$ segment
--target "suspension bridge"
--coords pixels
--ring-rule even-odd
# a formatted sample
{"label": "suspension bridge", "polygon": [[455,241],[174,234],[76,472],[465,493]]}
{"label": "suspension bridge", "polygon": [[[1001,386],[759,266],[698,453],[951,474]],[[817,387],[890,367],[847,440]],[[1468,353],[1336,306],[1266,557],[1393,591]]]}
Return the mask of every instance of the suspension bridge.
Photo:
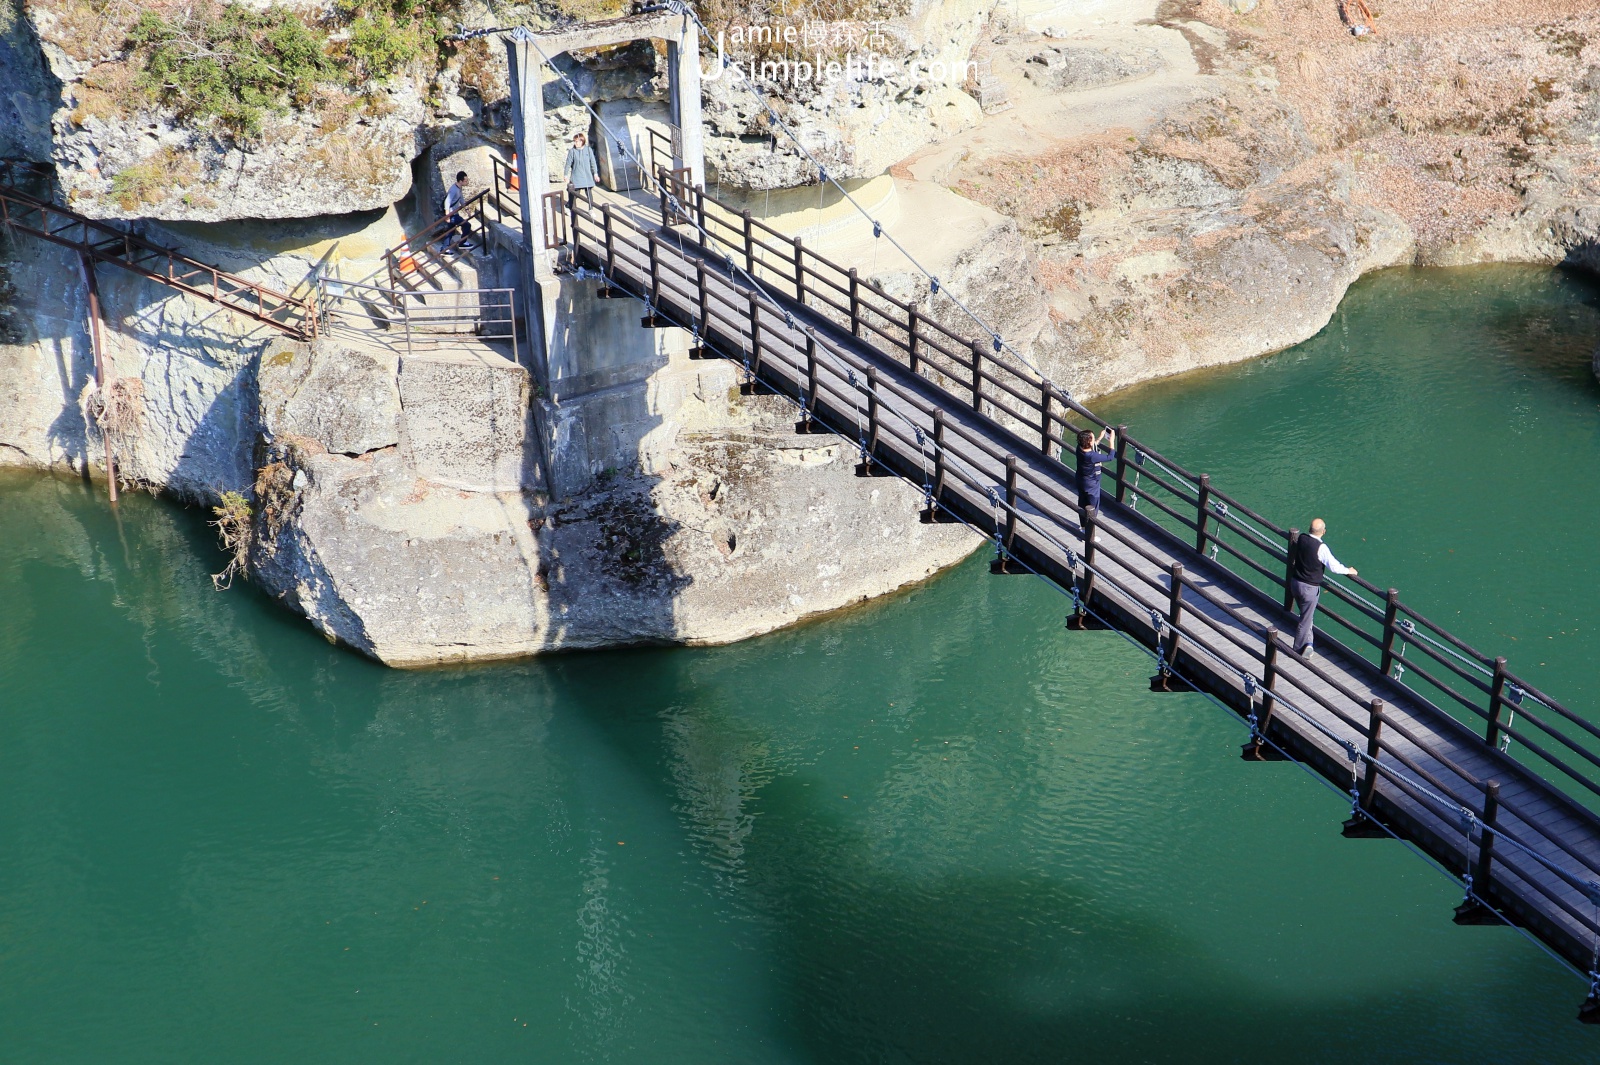
{"label": "suspension bridge", "polygon": [[[1153,692],[1198,692],[1236,714],[1249,729],[1240,757],[1248,761],[1293,760],[1346,795],[1345,837],[1398,839],[1462,883],[1456,924],[1515,926],[1590,983],[1580,1020],[1600,1022],[1600,815],[1600,728],[1509,670],[1505,659],[1481,652],[1406,605],[1396,592],[1354,577],[1327,583],[1315,658],[1295,651],[1289,589],[1289,554],[1299,535],[1095,415],[986,335],[968,336],[845,267],[688,182],[688,168],[657,166],[655,205],[646,211],[636,198],[547,193],[541,205],[548,248],[561,250],[569,273],[598,282],[596,297],[637,299],[645,328],[677,327],[693,335],[691,357],[731,359],[741,367],[745,391],[780,393],[798,409],[797,430],[835,433],[856,444],[858,476],[900,476],[922,491],[924,522],[962,521],[993,542],[995,575],[1036,574],[1071,598],[1068,629],[1113,628],[1154,655]],[[1080,507],[1071,451],[1082,428],[1118,430],[1107,502],[1098,514]]]}
{"label": "suspension bridge", "polygon": [[[1071,452],[1077,431],[1108,427],[971,314],[935,314],[706,192],[699,144],[697,24],[676,7],[556,35],[510,35],[521,175],[497,165],[492,190],[473,204],[480,233],[491,210],[522,257],[529,359],[539,374],[539,284],[582,283],[594,297],[639,300],[643,328],[681,328],[692,336],[691,357],[733,360],[748,392],[775,392],[795,403],[798,431],[836,433],[855,444],[859,476],[900,476],[921,491],[923,522],[963,522],[992,541],[994,575],[1036,574],[1070,600],[1069,629],[1111,628],[1152,655],[1152,691],[1199,693],[1235,715],[1249,732],[1240,755],[1247,761],[1292,760],[1347,797],[1346,837],[1397,839],[1460,882],[1457,924],[1509,924],[1589,983],[1579,1019],[1600,1023],[1600,727],[1408,606],[1395,591],[1355,578],[1327,583],[1315,659],[1297,652],[1289,638],[1288,558],[1299,534],[1119,429],[1108,498],[1099,514],[1080,507]],[[539,80],[525,74],[561,50],[668,35],[675,125],[663,160],[637,161],[654,197],[544,191],[543,127]],[[300,338],[318,336],[338,298],[353,299],[405,334],[418,327],[403,311],[411,299],[424,302],[446,229],[437,226],[388,255],[388,284],[364,298],[321,286],[316,299],[276,294],[7,187],[0,190],[6,228],[73,248],[88,261],[111,262]],[[503,315],[515,343],[517,317],[507,303]]]}

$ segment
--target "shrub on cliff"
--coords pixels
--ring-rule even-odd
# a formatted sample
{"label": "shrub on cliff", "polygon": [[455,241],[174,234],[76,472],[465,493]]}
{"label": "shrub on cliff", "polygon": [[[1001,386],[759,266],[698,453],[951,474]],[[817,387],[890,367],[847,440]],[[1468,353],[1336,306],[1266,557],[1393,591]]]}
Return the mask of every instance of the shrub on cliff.
{"label": "shrub on cliff", "polygon": [[386,11],[358,17],[351,25],[349,38],[346,44],[347,57],[361,75],[374,80],[386,80],[416,58],[422,50],[416,26],[401,27]]}
{"label": "shrub on cliff", "polygon": [[307,104],[316,84],[333,72],[326,54],[326,35],[302,21],[295,13],[275,5],[260,12],[230,3],[214,13],[194,8],[170,20],[150,10],[143,13],[129,32],[128,46],[143,58],[139,86],[184,118],[215,118],[236,134],[258,133],[264,113]]}

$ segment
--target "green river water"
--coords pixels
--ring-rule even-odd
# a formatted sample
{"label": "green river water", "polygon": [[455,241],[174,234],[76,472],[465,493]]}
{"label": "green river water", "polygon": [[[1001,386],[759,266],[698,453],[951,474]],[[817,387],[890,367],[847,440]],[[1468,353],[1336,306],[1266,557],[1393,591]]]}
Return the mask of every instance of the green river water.
{"label": "green river water", "polygon": [[[1600,1034],[1573,1021],[1583,986],[1510,929],[1452,926],[1459,888],[1393,842],[1341,839],[1342,800],[1291,765],[1240,763],[1243,726],[1198,696],[1147,693],[1148,659],[1112,634],[1063,631],[1064,599],[1040,580],[989,577],[982,557],[887,602],[725,649],[599,652],[500,666],[402,674],[334,648],[248,587],[215,594],[206,575],[220,563],[200,515],[134,495],[112,513],[99,493],[74,482],[8,473],[0,485],[0,1061],[24,1063],[561,1063],[1594,1062]],[[1596,703],[1600,395],[1586,362],[1600,335],[1600,291],[1567,273],[1513,267],[1383,274],[1361,282],[1320,336],[1280,356],[1109,396],[1099,409],[1286,525],[1325,515],[1335,553],[1581,709]]]}

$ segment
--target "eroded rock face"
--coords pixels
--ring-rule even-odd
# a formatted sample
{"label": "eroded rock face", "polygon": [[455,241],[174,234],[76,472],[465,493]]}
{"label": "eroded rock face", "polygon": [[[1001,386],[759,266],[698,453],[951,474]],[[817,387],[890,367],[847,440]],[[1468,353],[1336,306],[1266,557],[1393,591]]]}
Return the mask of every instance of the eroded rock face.
{"label": "eroded rock face", "polygon": [[[1017,85],[1046,84],[1051,58],[1097,48],[1107,55],[1138,54],[1145,41],[1168,59],[1163,69],[1120,84],[1053,85],[1049,99],[1018,92],[1017,110],[1056,120],[1068,132],[1005,151],[968,151],[939,175],[1019,223],[1033,243],[1051,321],[1037,336],[1031,353],[1053,378],[1086,395],[1193,368],[1249,358],[1302,341],[1326,324],[1349,284],[1365,272],[1394,264],[1447,265],[1502,260],[1594,265],[1600,224],[1600,20],[1585,6],[1545,0],[1513,12],[1464,4],[1441,19],[1387,12],[1379,36],[1356,39],[1327,11],[1291,5],[1218,5],[1167,1],[1143,23],[1132,10],[1102,23],[1051,15],[1074,43],[1052,46],[1041,64],[1038,42],[998,37],[995,68]],[[1072,131],[1074,100],[1104,118]],[[1181,33],[1188,57],[1180,63],[1164,42]]]}
{"label": "eroded rock face", "polygon": [[[837,46],[841,68],[836,76],[807,77],[788,68],[764,74],[759,67],[752,81],[772,100],[782,119],[830,174],[842,179],[875,177],[918,148],[978,124],[983,112],[966,90],[971,72],[964,66],[990,17],[992,6],[972,0],[917,1],[903,15]],[[767,113],[753,97],[745,79],[732,72],[704,83],[708,180],[749,190],[775,189],[815,183],[817,170],[782,133],[777,136]]]}
{"label": "eroded rock face", "polygon": [[[156,488],[185,501],[209,504],[223,491],[247,491],[253,478],[252,450],[263,417],[258,407],[258,362],[280,334],[242,317],[107,264],[97,267],[108,381],[127,416],[112,434],[117,466],[127,485]],[[63,468],[104,477],[104,441],[91,409],[98,408],[84,274],[75,254],[40,241],[19,237],[4,248],[0,285],[0,463]],[[259,224],[237,223],[149,231],[151,238],[283,291],[303,290],[308,276],[317,267],[361,276],[379,265],[374,257],[401,232],[392,211],[298,222],[264,233]],[[271,413],[299,431],[326,434],[337,448],[362,451],[395,443],[397,410],[391,360],[385,401],[372,373],[316,377],[285,409]],[[267,366],[267,376],[286,374],[295,381],[310,368],[291,359]],[[383,410],[376,423],[352,412]]]}
{"label": "eroded rock face", "polygon": [[1072,91],[1114,84],[1139,78],[1160,68],[1163,62],[1155,49],[1115,52],[1094,48],[1053,45],[1042,49],[1029,58],[1025,76],[1055,90]]}
{"label": "eroded rock face", "polygon": [[424,146],[419,127],[425,113],[414,86],[402,82],[386,90],[371,114],[349,119],[346,125],[328,132],[311,115],[269,116],[246,150],[230,139],[175,124],[171,117],[157,112],[122,118],[88,118],[80,125],[64,118],[53,154],[62,188],[77,210],[96,218],[152,218],[177,221],[216,221],[240,218],[301,218],[387,208],[410,191],[412,161]]}
{"label": "eroded rock face", "polygon": [[272,436],[297,436],[318,439],[329,452],[356,456],[397,444],[400,436],[401,399],[397,381],[399,357],[386,351],[365,350],[331,340],[327,346],[336,349],[323,358],[313,359],[310,345],[280,339],[271,343],[261,357],[258,379],[263,400],[261,414],[263,425]]}
{"label": "eroded rock face", "polygon": [[[537,482],[477,490],[441,483],[398,446],[354,456],[331,453],[323,440],[282,431],[273,436],[256,483],[257,539],[251,562],[258,582],[330,637],[392,665],[415,666],[633,643],[720,643],[740,639],[903,587],[963,558],[981,541],[961,527],[919,523],[920,493],[896,480],[854,477],[853,450],[837,437],[793,434],[791,409],[775,400],[749,399],[720,428],[678,438],[658,475],[614,474],[571,499],[549,504]],[[359,352],[327,344],[291,355],[261,381],[264,411],[292,410],[301,382],[365,365]],[[414,430],[424,411],[440,434],[453,425],[458,442],[476,439],[460,431],[480,401],[468,391],[444,390],[420,408],[407,394],[400,370],[405,417]],[[732,385],[733,368],[679,367],[679,373],[717,373]],[[446,373],[461,372],[441,358]]]}

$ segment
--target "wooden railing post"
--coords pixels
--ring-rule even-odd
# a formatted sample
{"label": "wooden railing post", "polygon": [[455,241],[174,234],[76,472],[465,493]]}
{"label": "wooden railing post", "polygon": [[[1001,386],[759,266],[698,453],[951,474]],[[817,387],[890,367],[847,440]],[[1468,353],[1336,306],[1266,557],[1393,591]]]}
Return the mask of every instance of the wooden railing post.
{"label": "wooden railing post", "polygon": [[860,329],[859,277],[857,268],[851,267],[848,272],[849,282],[849,310],[852,335],[860,337]]}
{"label": "wooden railing post", "polygon": [[749,365],[750,379],[748,383],[749,391],[753,394],[757,389],[761,366],[760,323],[760,305],[757,292],[753,288],[748,294],[748,317],[750,325],[751,356]]}
{"label": "wooden railing post", "polygon": [[654,232],[646,234],[650,292],[650,308],[651,317],[659,316],[660,292],[660,273],[659,254],[657,248],[658,238]]}
{"label": "wooden railing post", "polygon": [[972,404],[973,410],[981,415],[982,389],[982,372],[983,350],[981,341],[973,340],[970,346],[970,353],[972,357],[972,369],[970,386],[972,394]]}
{"label": "wooden railing post", "polygon": [[810,432],[818,398],[818,381],[816,339],[814,335],[808,333],[806,337],[806,394],[804,420],[806,432]]}
{"label": "wooden railing post", "polygon": [[706,198],[703,186],[697,186],[694,193],[694,199],[698,220],[701,239],[705,239],[709,231],[707,227]]}
{"label": "wooden railing post", "polygon": [[1041,397],[1040,408],[1040,450],[1048,456],[1051,451],[1051,440],[1050,435],[1052,394],[1050,385],[1048,381],[1041,381],[1040,390]]}
{"label": "wooden railing post", "polygon": [[1275,708],[1275,688],[1277,677],[1277,663],[1280,634],[1276,628],[1270,627],[1266,630],[1263,663],[1261,708],[1256,721],[1252,738],[1242,747],[1241,758],[1248,761],[1281,760],[1274,750],[1266,745],[1266,738]]}
{"label": "wooden railing post", "polygon": [[945,447],[945,430],[944,413],[942,409],[936,409],[933,413],[933,469],[932,480],[929,492],[930,497],[928,509],[923,516],[924,523],[935,523],[939,521],[939,505],[944,492],[946,471],[944,451]]}
{"label": "wooden railing post", "polygon": [[1167,692],[1183,689],[1174,687],[1171,682],[1176,663],[1180,637],[1179,631],[1182,609],[1182,591],[1184,579],[1184,568],[1181,562],[1172,562],[1170,569],[1170,581],[1168,611],[1168,635],[1162,660],[1158,664],[1158,672],[1150,678],[1150,691]]}
{"label": "wooden railing post", "polygon": [[1480,889],[1486,888],[1491,881],[1492,862],[1499,804],[1500,782],[1491,779],[1485,786],[1485,804],[1481,820],[1484,830],[1481,834],[1477,869],[1475,875],[1475,879]]}
{"label": "wooden railing post", "polygon": [[1204,555],[1208,532],[1209,505],[1211,492],[1209,474],[1202,474],[1199,478],[1197,509],[1197,523],[1195,543],[1195,550]]}
{"label": "wooden railing post", "polygon": [[1381,737],[1384,720],[1384,702],[1374,698],[1370,704],[1369,726],[1366,738],[1366,757],[1363,774],[1357,787],[1356,803],[1351,817],[1343,824],[1343,835],[1353,838],[1379,838],[1385,835],[1372,811],[1372,805],[1377,786],[1378,770],[1377,765],[1381,750]]}
{"label": "wooden railing post", "polygon": [[615,266],[615,254],[614,231],[611,205],[602,205],[603,235],[605,256],[604,271],[607,276],[607,285],[609,288],[609,278],[614,276]]}
{"label": "wooden railing post", "polygon": [[1387,677],[1391,672],[1395,661],[1394,649],[1397,637],[1398,593],[1395,588],[1387,589],[1381,649],[1380,671]]}
{"label": "wooden railing post", "polygon": [[1501,729],[1501,716],[1506,704],[1504,693],[1507,681],[1506,660],[1502,655],[1494,660],[1494,671],[1490,694],[1488,721],[1485,736],[1485,743],[1492,747],[1497,746]]}
{"label": "wooden railing post", "polygon": [[1012,551],[1016,530],[1016,510],[1018,503],[1018,459],[1009,453],[1005,460],[1005,471],[1004,494],[1005,512],[1003,518],[998,519],[994,531],[997,543],[997,557],[991,562],[990,569],[991,574],[1025,573],[1020,567],[1012,567]]}
{"label": "wooden railing post", "polygon": [[577,197],[569,192],[565,199],[569,222],[570,235],[573,252],[573,266],[578,265],[580,249],[581,229],[581,213],[578,208]]}
{"label": "wooden railing post", "polygon": [[1126,501],[1127,481],[1127,460],[1126,453],[1127,447],[1126,424],[1119,424],[1116,428],[1116,479],[1115,498],[1117,502],[1122,503]]}
{"label": "wooden railing post", "polygon": [[793,238],[793,263],[795,275],[796,298],[803,306],[805,296],[803,250],[802,238],[797,235]]}
{"label": "wooden railing post", "polygon": [[1008,454],[1006,458],[1005,497],[1005,524],[1003,542],[1007,558],[1010,557],[1016,529],[1016,510],[1018,503],[1018,462],[1015,456]]}
{"label": "wooden railing post", "polygon": [[916,307],[912,305],[908,313],[908,366],[912,374],[918,374],[919,338],[918,325],[920,314]]}
{"label": "wooden railing post", "polygon": [[1454,912],[1454,923],[1466,925],[1499,924],[1501,920],[1484,901],[1492,882],[1492,867],[1498,816],[1500,783],[1491,779],[1485,783],[1484,807],[1481,815],[1477,859],[1476,864],[1470,867],[1471,879],[1467,895]]}
{"label": "wooden railing post", "polygon": [[696,258],[696,272],[698,324],[697,328],[702,346],[706,344],[709,338],[710,326],[710,298],[707,280],[707,268],[704,260]]}
{"label": "wooden railing post", "polygon": [[1291,528],[1289,532],[1287,544],[1283,599],[1282,605],[1285,610],[1290,610],[1293,605],[1292,580],[1293,582],[1294,553],[1300,534],[1299,529]]}
{"label": "wooden railing post", "polygon": [[755,269],[753,226],[751,213],[748,208],[742,212],[744,248],[747,273],[753,278]]}
{"label": "wooden railing post", "polygon": [[879,423],[879,410],[878,377],[876,368],[870,366],[866,372],[867,406],[867,416],[868,420],[865,459],[866,473],[870,474],[878,449]]}

